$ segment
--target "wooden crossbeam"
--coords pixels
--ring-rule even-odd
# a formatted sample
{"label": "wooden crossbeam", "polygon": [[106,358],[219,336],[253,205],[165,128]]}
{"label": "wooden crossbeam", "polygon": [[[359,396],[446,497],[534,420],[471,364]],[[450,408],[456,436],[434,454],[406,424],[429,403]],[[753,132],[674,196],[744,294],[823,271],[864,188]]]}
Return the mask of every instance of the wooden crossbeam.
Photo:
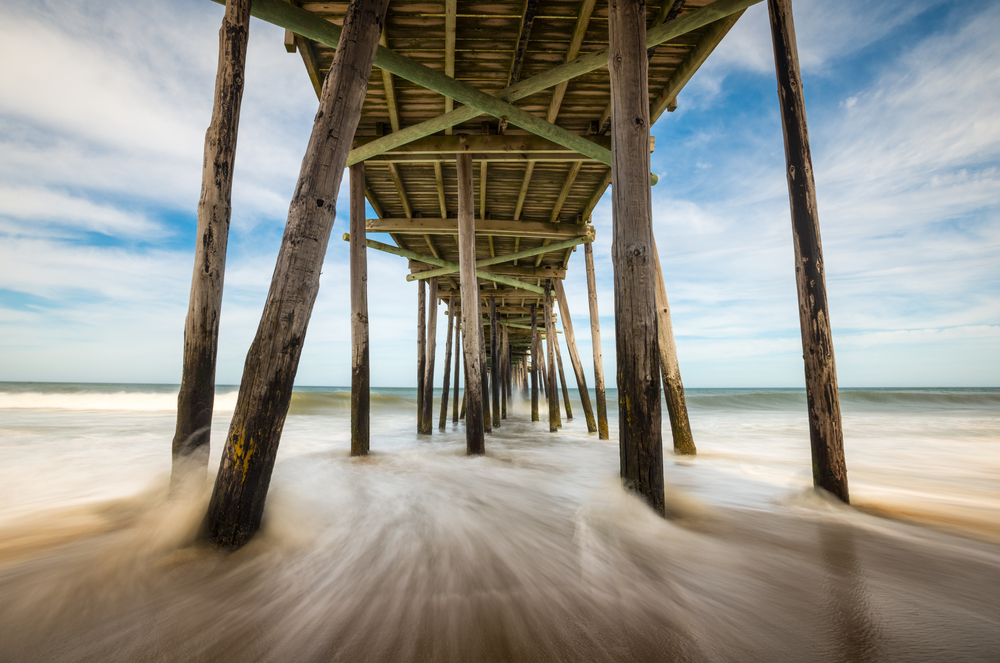
{"label": "wooden crossbeam", "polygon": [[[443,172],[441,162],[434,162],[434,167],[436,188],[438,196],[439,205],[442,218],[448,218],[448,212],[443,182]],[[456,234],[457,232],[457,220],[456,222]]]}
{"label": "wooden crossbeam", "polygon": [[[568,63],[577,58],[590,21],[596,0],[583,0],[578,13],[578,18],[568,47],[565,61]],[[548,122],[555,123],[569,83],[568,79],[557,84],[554,88],[546,118]]]}
{"label": "wooden crossbeam", "polygon": [[[480,154],[507,153],[515,155],[532,154],[559,154],[576,155],[579,159],[579,153],[559,143],[534,135],[507,135],[469,135],[429,136],[411,141],[380,153],[386,155],[446,154],[465,153]],[[353,146],[356,150],[381,141],[383,137],[358,136],[354,139]],[[583,139],[609,150],[612,142],[609,136],[584,136]]]}
{"label": "wooden crossbeam", "polygon": [[[387,253],[437,266],[445,270],[443,275],[458,273],[460,264],[448,261],[432,256],[423,255],[406,249],[371,240],[366,240],[366,247]],[[507,285],[519,292],[523,290],[537,294],[544,294],[542,288],[521,282],[516,279],[490,273],[484,270],[477,269],[475,274],[478,278]],[[343,236],[344,241],[350,241],[350,234],[346,232]],[[439,290],[439,293],[450,294],[450,291]],[[418,280],[409,278],[415,275],[408,275],[406,280]]]}
{"label": "wooden crossbeam", "polygon": [[558,223],[560,214],[571,189],[576,180],[582,165],[581,161],[572,165],[565,181],[551,212],[550,219],[550,223]]}
{"label": "wooden crossbeam", "polygon": [[[511,261],[527,257],[531,257],[553,251],[569,248],[592,240],[585,237],[579,237],[552,244],[547,239],[544,246],[525,250],[515,253],[506,254],[494,257],[481,259],[476,261],[477,275],[479,274],[479,268]],[[445,267],[420,273],[407,275],[407,280],[411,281],[447,275],[458,270]]]}
{"label": "wooden crossbeam", "polygon": [[407,217],[412,217],[413,215],[412,210],[397,167],[394,163],[389,163],[388,165],[391,177],[400,199],[404,212]]}
{"label": "wooden crossbeam", "polygon": [[[499,264],[483,268],[490,273],[521,278],[543,278],[564,279],[566,274],[566,270],[548,266],[543,266],[538,268],[523,266],[515,266],[507,264]],[[424,271],[430,269],[427,264],[419,261],[412,261],[408,264],[408,268],[414,273]]]}
{"label": "wooden crossbeam", "polygon": [[[457,20],[457,0],[445,0],[445,75],[454,79],[455,67],[456,28]],[[453,99],[445,95],[445,100],[444,111],[446,115],[453,111]],[[444,129],[447,135],[452,135],[452,128],[450,126]]]}
{"label": "wooden crossbeam", "polygon": [[[393,132],[399,131],[400,127],[398,111],[392,74],[387,70],[383,68],[381,71],[386,100],[391,127]],[[387,34],[384,27],[380,40],[380,46],[388,48]]]}
{"label": "wooden crossbeam", "polygon": [[519,80],[524,58],[530,38],[530,35],[539,0],[526,0],[516,46],[512,59],[508,80],[508,86]]}
{"label": "wooden crossbeam", "polygon": [[[434,134],[475,118],[483,113],[494,114],[489,110],[470,103],[465,106],[418,124],[412,125],[352,152],[347,160],[349,164],[365,160],[416,139]],[[608,52],[606,48],[582,56],[537,75],[514,84],[497,93],[495,100],[510,102],[526,97],[576,77],[607,66]],[[646,32],[646,46],[650,47],[670,40],[749,7],[762,0],[715,0],[717,1]],[[275,24],[290,28],[324,43],[330,38],[331,30],[339,30],[336,26],[303,10],[278,5],[279,0],[258,0],[253,9],[253,15]],[[376,65],[382,67],[380,50],[376,57]],[[395,75],[407,77],[394,70]],[[420,85],[425,85],[420,81],[413,81]],[[396,58],[406,59],[393,53]]]}
{"label": "wooden crossbeam", "polygon": [[[594,236],[593,226],[577,224],[563,224],[487,219],[476,219],[477,234],[550,239],[567,239],[575,237]],[[381,233],[433,235],[453,235],[457,233],[458,221],[454,218],[383,218],[366,220],[366,228],[368,233]]]}

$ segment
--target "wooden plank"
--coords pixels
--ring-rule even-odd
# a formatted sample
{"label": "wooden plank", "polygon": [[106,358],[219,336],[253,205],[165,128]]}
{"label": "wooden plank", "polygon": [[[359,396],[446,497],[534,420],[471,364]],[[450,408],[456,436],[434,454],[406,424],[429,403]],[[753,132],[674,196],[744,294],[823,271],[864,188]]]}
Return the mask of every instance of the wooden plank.
{"label": "wooden plank", "polygon": [[485,450],[481,377],[480,346],[483,332],[480,317],[479,289],[476,275],[474,206],[473,195],[472,161],[468,155],[460,154],[456,158],[458,178],[458,203],[461,301],[466,382],[466,437],[468,454],[483,454]]}
{"label": "wooden plank", "polygon": [[[445,0],[445,75],[454,79],[455,73],[455,59],[456,37],[457,13],[457,0]],[[450,114],[453,110],[453,100],[446,95],[445,100],[444,111],[445,115]],[[443,127],[447,135],[452,135],[452,127]]]}
{"label": "wooden plank", "polygon": [[527,162],[525,173],[519,193],[513,217],[515,221],[519,221],[523,208],[523,207],[535,165],[535,161],[529,159]]}
{"label": "wooden plank", "polygon": [[599,439],[609,439],[609,433],[601,342],[598,306],[592,244],[588,242],[585,246],[585,256],[588,290],[589,310],[593,352],[593,361],[595,373],[595,397],[597,409],[597,420]]}
{"label": "wooden plank", "polygon": [[[583,0],[578,11],[576,24],[566,53],[565,62],[568,63],[577,58],[585,35],[587,31],[596,0]],[[555,123],[558,117],[560,109],[568,87],[569,79],[557,84],[554,88],[546,116],[547,121]]]}
{"label": "wooden plank", "polygon": [[526,0],[523,11],[516,45],[511,60],[510,70],[507,84],[508,86],[519,80],[526,50],[528,46],[531,31],[538,5],[539,0]]}
{"label": "wooden plank", "polygon": [[[560,269],[545,265],[538,268],[503,264],[483,268],[487,273],[524,279],[543,279],[547,278],[564,279],[567,273],[565,269]],[[425,271],[432,268],[425,263],[415,260],[408,262],[408,268],[414,273]]]}
{"label": "wooden plank", "polygon": [[[508,262],[518,259],[540,255],[556,250],[561,250],[590,241],[592,237],[588,235],[555,243],[545,240],[544,246],[489,258],[484,258],[476,261],[477,268]],[[417,280],[446,275],[455,272],[451,265],[434,270],[430,270],[416,274],[407,275],[407,280]],[[477,274],[481,278],[502,282],[497,275],[486,272],[480,274],[477,270]],[[370,239],[368,243],[369,248],[376,248]],[[527,287],[524,283],[520,287]]]}
{"label": "wooden plank", "polygon": [[319,60],[316,54],[315,44],[311,41],[302,36],[296,35],[295,40],[297,49],[302,59],[311,83],[318,99],[321,97],[323,82],[323,77],[320,70]]}
{"label": "wooden plank", "polygon": [[388,165],[391,177],[400,199],[406,217],[413,217],[413,212],[397,167],[394,163],[389,163]]}
{"label": "wooden plank", "polygon": [[219,55],[211,121],[205,138],[201,194],[197,209],[197,236],[188,311],[185,319],[182,376],[172,448],[171,488],[175,489],[191,480],[199,490],[205,480],[210,448],[210,434],[214,406],[216,361],[231,208],[231,195],[249,29],[251,0],[232,0],[226,7],[219,35]]}
{"label": "wooden plank", "polygon": [[789,193],[795,260],[795,268],[805,371],[814,485],[829,492],[845,503],[849,503],[849,495],[835,359],[827,298],[816,194],[809,142],[804,100],[790,0],[767,0],[772,35],[786,158],[786,175]]}
{"label": "wooden plank", "polygon": [[366,247],[361,238],[365,236],[359,231],[363,227],[366,214],[364,193],[365,179],[364,162],[350,167],[350,225],[353,239],[350,244],[351,336],[352,344],[351,419],[351,456],[368,455],[370,448],[370,388],[369,335],[367,293],[367,266]]}
{"label": "wooden plank", "polygon": [[559,215],[565,203],[571,189],[579,174],[582,163],[578,161],[570,168],[556,201],[552,209],[549,221],[556,224],[559,220]]}
{"label": "wooden plank", "polygon": [[641,41],[645,28],[645,6],[643,0],[618,0],[609,6],[609,70],[612,94],[612,131],[615,161],[612,166],[613,244],[617,370],[621,472],[625,485],[643,497],[656,513],[665,515],[659,370],[657,346],[650,188],[644,180],[650,164],[649,143],[648,60]]}
{"label": "wooden plank", "polygon": [[[593,227],[574,224],[560,224],[537,222],[514,221],[502,219],[487,219],[477,218],[476,222],[478,235],[499,235],[511,237],[545,238],[563,240],[578,237],[593,237]],[[367,233],[392,233],[404,235],[414,234],[423,235],[448,235],[453,236],[457,233],[458,221],[453,218],[390,218],[368,219],[366,223]]]}
{"label": "wooden plank", "polygon": [[[381,69],[384,90],[391,128],[393,132],[399,131],[400,126],[395,91],[392,74],[385,69]],[[380,45],[388,49],[387,33],[384,27],[380,40]]]}
{"label": "wooden plank", "polygon": [[[445,194],[443,180],[442,164],[439,162],[434,162],[435,181],[441,216],[443,218],[448,218],[448,211]],[[457,231],[457,221],[456,223],[456,233]]]}
{"label": "wooden plank", "polygon": [[562,281],[554,280],[554,284],[561,317],[561,321],[566,342],[575,376],[578,389],[587,424],[588,432],[593,433],[598,431],[591,403],[586,380],[576,343],[574,330],[567,299]]}
{"label": "wooden plank", "polygon": [[[348,9],[337,53],[327,79],[300,172],[266,302],[256,335],[249,351],[221,463],[200,535],[218,547],[234,549],[244,545],[259,528],[276,455],[309,320],[318,290],[321,270],[336,212],[336,198],[342,180],[351,141],[358,124],[388,0],[355,0]],[[302,11],[281,2],[286,11]]]}

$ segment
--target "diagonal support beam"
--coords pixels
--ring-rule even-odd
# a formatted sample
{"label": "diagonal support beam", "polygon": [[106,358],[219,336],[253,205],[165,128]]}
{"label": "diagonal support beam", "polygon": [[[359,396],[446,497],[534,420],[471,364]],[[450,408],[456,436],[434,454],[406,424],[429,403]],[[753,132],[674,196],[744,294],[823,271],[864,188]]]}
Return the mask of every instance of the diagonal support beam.
{"label": "diagonal support beam", "polygon": [[[371,240],[366,240],[366,247],[387,253],[437,266],[444,270],[445,275],[459,272],[459,264],[434,257],[421,254],[402,248]],[[544,294],[543,288],[525,283],[516,279],[495,274],[477,268],[476,274],[478,278],[504,284],[514,288],[525,290],[538,294]],[[343,236],[344,241],[350,241],[350,234],[346,232]],[[430,274],[430,272],[425,272],[420,275],[420,279],[425,278],[422,274]],[[409,278],[416,275],[409,275],[406,280],[418,280]],[[481,261],[477,261],[477,266]]]}
{"label": "diagonal support beam", "polygon": [[[475,118],[483,113],[494,114],[474,103],[462,101],[468,105],[419,124],[410,126],[352,151],[348,160],[349,165],[372,157],[420,138],[434,134]],[[601,49],[514,84],[499,92],[494,99],[510,102],[526,97],[592,71],[606,67],[608,60],[608,49]],[[670,40],[757,4],[760,0],[716,0],[716,2],[652,29],[646,33],[646,46],[651,47]],[[253,9],[253,15],[266,21],[280,25],[325,43],[336,26],[300,9],[279,5],[278,0],[258,0]],[[433,86],[414,80],[417,83],[446,95],[450,93],[438,89],[437,81]],[[382,66],[381,50],[376,56],[376,66]],[[473,89],[468,85],[452,80],[451,83]],[[412,80],[400,72],[393,70],[396,75]],[[449,78],[432,71],[436,77]],[[396,58],[407,59],[393,53]]]}
{"label": "diagonal support beam", "polygon": [[[592,241],[593,236],[583,236],[552,244],[547,244],[543,246],[504,255],[476,260],[477,268],[503,263],[527,257],[531,257],[549,252],[568,248]],[[458,270],[445,267],[440,269],[430,270],[414,274],[407,275],[406,280],[411,281],[443,276]],[[518,282],[523,289],[531,289],[522,282]]]}

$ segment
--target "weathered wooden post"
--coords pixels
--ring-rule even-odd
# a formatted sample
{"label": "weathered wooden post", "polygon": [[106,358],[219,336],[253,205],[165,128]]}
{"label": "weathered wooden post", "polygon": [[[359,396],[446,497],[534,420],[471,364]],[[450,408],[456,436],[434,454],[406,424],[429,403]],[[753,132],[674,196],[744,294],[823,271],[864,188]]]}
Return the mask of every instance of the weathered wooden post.
{"label": "weathered wooden post", "polygon": [[654,238],[653,249],[656,279],[655,288],[655,299],[657,314],[658,349],[663,382],[663,386],[671,427],[674,452],[680,455],[696,455],[696,449],[690,425],[673,332],[670,309],[656,245]]}
{"label": "weathered wooden post", "polygon": [[246,359],[243,378],[216,481],[202,528],[202,535],[216,545],[232,549],[243,546],[259,528],[281,432],[288,409],[299,358],[318,289],[321,270],[335,216],[335,204],[349,150],[358,123],[379,38],[383,26],[388,0],[354,0],[348,6],[338,47],[323,88],[320,103],[290,208],[286,227],[259,327]]}
{"label": "weathered wooden post", "polygon": [[426,355],[425,368],[421,423],[420,434],[431,434],[433,425],[433,393],[434,387],[433,382],[436,354],[436,330],[438,313],[437,298],[438,287],[437,278],[431,278],[428,287],[428,310]]}
{"label": "weathered wooden post", "polygon": [[367,291],[367,274],[365,212],[365,166],[363,161],[350,166],[350,265],[352,356],[351,411],[351,456],[368,455],[370,447],[370,388],[369,337]]}
{"label": "weathered wooden post", "polygon": [[[547,367],[548,365],[546,358],[546,350],[545,345],[540,337],[539,342],[539,360],[540,383],[541,394],[548,402],[549,392],[549,380]],[[544,326],[544,314],[542,322]]]}
{"label": "weathered wooden post", "polygon": [[418,288],[417,333],[417,401],[416,405],[417,413],[417,430],[420,434],[423,429],[422,421],[423,417],[424,390],[426,365],[426,280],[420,280]]}
{"label": "weathered wooden post", "polygon": [[466,383],[466,433],[468,454],[483,454],[485,450],[484,441],[484,431],[480,352],[482,332],[482,322],[478,282],[475,272],[476,251],[475,244],[473,181],[471,154],[459,153],[456,160],[458,185],[458,213],[460,280],[462,307],[462,320]]}
{"label": "weathered wooden post", "polygon": [[556,363],[558,370],[559,381],[564,399],[564,404],[566,412],[566,417],[567,421],[572,420],[572,412],[567,383],[565,376],[563,364],[561,360],[561,350],[558,335],[553,338],[554,343]]}
{"label": "weathered wooden post", "polygon": [[814,484],[832,493],[844,502],[849,504],[849,494],[834,351],[827,299],[816,194],[809,144],[806,116],[790,0],[768,0],[768,10],[771,27],[784,138],[795,257],[795,266],[809,418]]}
{"label": "weathered wooden post", "polygon": [[585,246],[585,256],[588,291],[589,310],[595,375],[595,393],[596,399],[599,439],[609,439],[609,433],[601,343],[598,306],[592,244],[588,242]]}
{"label": "weathered wooden post", "polygon": [[534,422],[540,421],[539,410],[539,372],[540,368],[539,357],[540,342],[537,326],[537,312],[536,305],[532,303],[531,308],[531,378],[531,421]]}
{"label": "weathered wooden post", "polygon": [[598,428],[595,419],[583,368],[576,345],[574,329],[562,280],[557,278],[554,283],[561,316],[564,335],[574,372],[589,433],[597,432]]}
{"label": "weathered wooden post", "polygon": [[447,414],[449,395],[452,340],[455,319],[454,312],[454,296],[449,294],[448,309],[448,321],[446,342],[444,372],[442,387],[442,393],[439,423],[439,429],[444,430],[446,426]]}
{"label": "weathered wooden post", "polygon": [[611,89],[613,242],[612,253],[614,268],[615,308],[621,473],[626,486],[641,494],[657,513],[665,514],[659,372],[655,303],[650,186],[648,67],[645,44],[646,16],[644,0],[616,0],[609,5],[609,69]]}
{"label": "weathered wooden post", "polygon": [[552,312],[552,300],[551,296],[552,288],[551,280],[546,280],[543,304],[544,308],[544,320],[546,331],[547,349],[546,392],[548,400],[550,432],[556,432],[561,426],[561,418],[559,410],[559,399],[555,362],[555,354],[556,332]]}
{"label": "weathered wooden post", "polygon": [[491,294],[488,299],[489,305],[490,329],[490,380],[492,404],[492,414],[491,423],[494,428],[500,427],[501,414],[500,409],[500,389],[502,380],[500,374],[500,337],[499,320],[497,314],[495,296]]}
{"label": "weathered wooden post", "polygon": [[508,369],[507,340],[507,333],[508,329],[505,325],[501,333],[499,370],[500,380],[500,419],[507,419]]}
{"label": "weathered wooden post", "polygon": [[459,420],[459,409],[460,405],[459,401],[460,387],[460,368],[461,364],[460,360],[461,342],[461,327],[459,323],[460,318],[456,318],[455,341],[455,365],[454,388],[453,411],[453,423],[457,424]]}
{"label": "weathered wooden post", "polygon": [[220,46],[212,117],[205,138],[202,187],[197,212],[198,222],[194,265],[187,317],[185,322],[182,379],[179,393],[175,433],[172,443],[172,487],[176,487],[187,477],[203,482],[209,457],[211,425],[214,407],[215,373],[227,246],[231,212],[231,195],[251,9],[251,0],[228,0],[219,34]]}
{"label": "weathered wooden post", "polygon": [[483,419],[484,431],[487,433],[492,433],[492,419],[491,414],[490,391],[489,361],[486,350],[484,326],[480,320],[480,333],[479,337],[480,341],[480,355],[483,405]]}

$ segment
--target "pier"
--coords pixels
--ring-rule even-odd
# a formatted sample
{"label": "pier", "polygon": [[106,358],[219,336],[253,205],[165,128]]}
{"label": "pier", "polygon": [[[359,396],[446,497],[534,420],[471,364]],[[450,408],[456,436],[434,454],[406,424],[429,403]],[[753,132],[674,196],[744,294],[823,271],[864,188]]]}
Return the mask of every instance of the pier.
{"label": "pier", "polygon": [[[610,186],[613,209],[612,249],[621,478],[658,513],[664,516],[662,406],[665,402],[675,454],[695,454],[665,285],[652,231],[651,186],[670,186],[650,172],[651,125],[677,106],[677,96],[754,0],[666,0],[662,3],[537,0],[486,3],[355,0],[349,3],[273,0],[228,0],[222,28],[215,105],[206,140],[202,193],[174,452],[174,483],[206,472],[209,438],[231,189],[250,15],[285,28],[284,48],[300,56],[319,103],[264,310],[251,346],[202,535],[218,546],[238,549],[258,530],[338,202],[350,207],[349,231],[336,237],[350,243],[352,368],[351,454],[369,453],[369,329],[366,251],[383,251],[408,261],[408,281],[418,281],[416,433],[434,436],[435,327],[440,306],[447,306],[448,324],[439,428],[446,421],[450,370],[454,370],[453,421],[459,421],[460,375],[464,378],[466,452],[475,456],[488,451],[490,431],[503,428],[513,392],[529,393],[538,432],[555,434],[572,416],[560,343],[564,342],[589,433],[609,437],[592,244],[597,234],[590,215]],[[848,503],[848,488],[813,175],[790,0],[768,0],[786,154],[815,485]],[[577,347],[572,317],[562,284],[575,252],[583,253],[589,291],[589,320],[594,347],[595,408]],[[539,391],[548,399],[548,428],[538,421]],[[350,201],[336,200],[345,171],[350,171]]]}

